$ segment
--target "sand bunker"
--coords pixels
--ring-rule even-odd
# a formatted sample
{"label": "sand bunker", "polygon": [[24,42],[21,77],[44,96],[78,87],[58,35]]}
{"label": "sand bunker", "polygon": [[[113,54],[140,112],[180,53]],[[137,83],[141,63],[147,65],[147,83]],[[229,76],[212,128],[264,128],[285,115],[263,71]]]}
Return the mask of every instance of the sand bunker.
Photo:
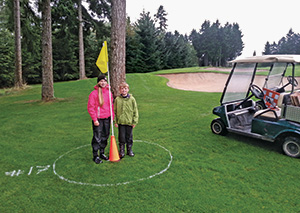
{"label": "sand bunker", "polygon": [[[174,74],[170,74],[158,75],[166,78],[170,81],[167,84],[168,86],[176,89],[185,90],[195,91],[208,92],[223,92],[224,87],[228,77],[228,74],[216,73],[208,73],[203,72],[199,73],[186,73]],[[263,86],[266,76],[256,76],[254,81],[254,85],[255,84],[261,88]],[[300,84],[300,79],[296,78],[298,81]]]}

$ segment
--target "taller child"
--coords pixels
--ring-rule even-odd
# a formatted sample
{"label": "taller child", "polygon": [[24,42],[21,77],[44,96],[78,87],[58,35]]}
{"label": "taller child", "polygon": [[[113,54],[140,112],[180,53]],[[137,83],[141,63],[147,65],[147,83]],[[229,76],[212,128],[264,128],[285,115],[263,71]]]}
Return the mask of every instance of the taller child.
{"label": "taller child", "polygon": [[[93,134],[92,142],[91,143],[93,151],[93,161],[97,164],[102,163],[102,159],[106,160],[110,159],[104,154],[105,149],[107,145],[107,141],[110,133],[110,127],[111,121],[114,117],[114,110],[112,104],[112,111],[113,115],[111,115],[110,104],[109,97],[111,97],[111,103],[113,103],[113,97],[109,90],[109,86],[107,82],[105,75],[100,75],[97,79],[97,85],[94,86],[94,91],[91,92],[89,96],[87,108],[88,112],[90,115],[92,120]],[[99,151],[99,156],[98,154]]]}

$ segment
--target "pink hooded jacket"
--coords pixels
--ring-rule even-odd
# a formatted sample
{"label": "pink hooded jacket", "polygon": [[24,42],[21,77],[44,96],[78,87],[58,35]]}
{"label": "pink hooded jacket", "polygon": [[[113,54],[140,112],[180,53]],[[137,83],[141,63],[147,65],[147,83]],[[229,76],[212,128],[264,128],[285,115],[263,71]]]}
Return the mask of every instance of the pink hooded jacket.
{"label": "pink hooded jacket", "polygon": [[[107,118],[111,116],[110,108],[109,93],[109,88],[108,84],[105,88],[102,88],[102,92],[104,101],[104,103],[102,107],[100,107],[99,100],[98,90],[98,86],[97,85],[93,87],[95,90],[90,93],[87,106],[88,113],[89,113],[93,121],[97,121],[97,118],[103,119]],[[114,118],[113,97],[111,93],[112,112],[113,114],[112,119],[114,119]]]}

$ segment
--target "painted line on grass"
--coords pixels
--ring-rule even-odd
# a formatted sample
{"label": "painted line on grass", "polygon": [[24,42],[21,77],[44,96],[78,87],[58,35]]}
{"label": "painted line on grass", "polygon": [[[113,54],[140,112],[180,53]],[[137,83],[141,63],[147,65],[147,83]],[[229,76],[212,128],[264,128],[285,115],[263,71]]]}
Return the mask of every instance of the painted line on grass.
{"label": "painted line on grass", "polygon": [[60,156],[54,161],[53,166],[53,170],[54,174],[60,178],[62,180],[66,181],[66,182],[75,184],[93,186],[104,187],[113,186],[124,185],[135,182],[140,181],[142,181],[153,178],[154,177],[162,174],[168,170],[169,169],[172,162],[173,157],[170,151],[164,147],[158,144],[150,142],[139,140],[134,140],[134,142],[146,143],[151,145],[155,145],[163,149],[168,152],[169,156],[170,156],[170,160],[166,168],[157,173],[156,173],[145,178],[143,178],[133,181],[129,181],[120,183],[110,184],[101,184],[87,183],[75,181],[68,179],[57,173],[55,169],[57,161],[62,158],[66,155],[73,151],[80,149],[87,146],[90,146],[90,144],[80,146],[71,150]]}

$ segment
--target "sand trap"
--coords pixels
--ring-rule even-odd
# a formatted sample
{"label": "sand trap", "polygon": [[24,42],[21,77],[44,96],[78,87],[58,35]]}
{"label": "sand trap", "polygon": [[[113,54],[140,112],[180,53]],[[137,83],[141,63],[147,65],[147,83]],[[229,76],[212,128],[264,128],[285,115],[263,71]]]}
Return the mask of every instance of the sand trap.
{"label": "sand trap", "polygon": [[[185,90],[195,91],[208,92],[223,92],[224,87],[228,77],[228,74],[216,73],[208,73],[203,72],[199,73],[186,73],[174,74],[170,74],[158,75],[166,78],[170,81],[167,84],[168,86],[176,89]],[[266,76],[256,76],[254,83],[255,84],[261,88],[263,86]],[[296,78],[299,83],[300,83],[300,78]]]}

